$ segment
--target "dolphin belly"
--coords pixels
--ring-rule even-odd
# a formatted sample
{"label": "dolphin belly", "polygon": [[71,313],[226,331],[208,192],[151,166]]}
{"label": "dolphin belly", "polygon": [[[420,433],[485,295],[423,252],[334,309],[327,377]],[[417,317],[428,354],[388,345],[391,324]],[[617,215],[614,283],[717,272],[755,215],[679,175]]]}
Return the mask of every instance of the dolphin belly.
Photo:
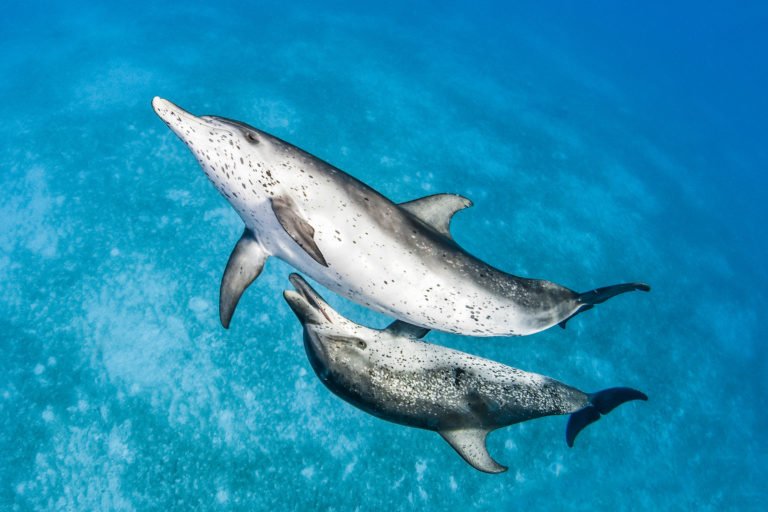
{"label": "dolphin belly", "polygon": [[384,314],[419,326],[448,332],[487,336],[529,334],[532,327],[514,303],[475,282],[471,277],[457,276],[454,270],[436,258],[426,258],[396,240],[380,237],[366,244],[345,242],[344,236],[354,237],[356,233],[347,233],[332,226],[331,233],[336,236],[325,237],[321,228],[316,229],[316,238],[327,262],[327,267],[322,266],[285,239],[278,239],[271,245],[273,254],[311,277],[329,289],[355,302]]}

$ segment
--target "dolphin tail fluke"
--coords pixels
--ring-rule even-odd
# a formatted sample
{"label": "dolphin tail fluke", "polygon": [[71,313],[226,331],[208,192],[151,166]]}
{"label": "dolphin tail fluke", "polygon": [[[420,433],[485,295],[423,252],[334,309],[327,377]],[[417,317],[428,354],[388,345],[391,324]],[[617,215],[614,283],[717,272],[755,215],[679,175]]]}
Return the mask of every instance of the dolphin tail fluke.
{"label": "dolphin tail fluke", "polygon": [[636,400],[647,400],[648,398],[645,394],[635,389],[622,387],[617,387],[604,390],[589,395],[589,405],[571,414],[568,423],[566,431],[566,440],[569,447],[573,446],[576,436],[585,428],[589,425],[600,419],[601,415],[605,415],[620,405],[626,402]]}
{"label": "dolphin tail fluke", "polygon": [[579,294],[578,300],[583,304],[593,306],[602,303],[611,298],[617,295],[633,291],[642,291],[647,292],[651,290],[650,286],[644,283],[624,283],[595,289],[590,291]]}
{"label": "dolphin tail fluke", "polygon": [[632,291],[642,291],[647,292],[651,290],[650,286],[644,283],[625,283],[594,289],[577,295],[577,300],[580,305],[576,311],[570,316],[562,321],[558,324],[561,328],[565,329],[567,322],[572,318],[578,314],[593,308],[596,305],[604,302],[615,296]]}

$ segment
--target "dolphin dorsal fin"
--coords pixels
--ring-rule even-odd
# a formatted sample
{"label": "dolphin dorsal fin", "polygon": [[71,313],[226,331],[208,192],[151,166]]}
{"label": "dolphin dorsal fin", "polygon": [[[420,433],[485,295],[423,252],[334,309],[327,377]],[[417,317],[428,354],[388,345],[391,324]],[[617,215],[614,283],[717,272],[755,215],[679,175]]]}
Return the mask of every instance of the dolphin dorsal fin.
{"label": "dolphin dorsal fin", "polygon": [[311,257],[318,263],[325,267],[329,267],[322,253],[314,240],[314,236],[315,230],[300,214],[295,204],[290,198],[284,197],[274,197],[271,201],[272,209],[279,223],[290,237]]}
{"label": "dolphin dorsal fin", "polygon": [[220,321],[225,328],[229,327],[233,313],[244,291],[259,275],[262,271],[268,255],[256,240],[252,231],[246,228],[231,254],[226,266],[220,287],[220,296],[219,305]]}
{"label": "dolphin dorsal fin", "polygon": [[421,327],[398,320],[396,320],[383,330],[395,336],[403,336],[415,339],[421,339],[431,330],[426,328]]}
{"label": "dolphin dorsal fin", "polygon": [[400,204],[399,206],[418,218],[423,222],[448,238],[452,238],[449,230],[451,219],[456,212],[472,206],[472,201],[460,195],[444,193],[427,196],[422,198]]}
{"label": "dolphin dorsal fin", "polygon": [[493,459],[487,451],[486,442],[488,430],[477,428],[464,428],[466,429],[444,430],[437,431],[468,464],[481,471],[488,473],[500,473],[506,471],[507,467],[501,465]]}

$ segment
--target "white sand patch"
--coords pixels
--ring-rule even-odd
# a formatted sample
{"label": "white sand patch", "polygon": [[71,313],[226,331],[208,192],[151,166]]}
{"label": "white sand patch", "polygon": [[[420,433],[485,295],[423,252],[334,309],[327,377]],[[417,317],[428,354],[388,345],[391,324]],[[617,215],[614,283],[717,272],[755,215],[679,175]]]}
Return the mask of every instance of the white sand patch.
{"label": "white sand patch", "polygon": [[64,202],[64,197],[51,195],[46,178],[46,170],[42,167],[36,166],[28,169],[16,186],[4,192],[4,199],[0,204],[0,250],[7,254],[11,254],[19,247],[45,259],[57,258],[60,237],[66,232],[57,220],[56,213]]}

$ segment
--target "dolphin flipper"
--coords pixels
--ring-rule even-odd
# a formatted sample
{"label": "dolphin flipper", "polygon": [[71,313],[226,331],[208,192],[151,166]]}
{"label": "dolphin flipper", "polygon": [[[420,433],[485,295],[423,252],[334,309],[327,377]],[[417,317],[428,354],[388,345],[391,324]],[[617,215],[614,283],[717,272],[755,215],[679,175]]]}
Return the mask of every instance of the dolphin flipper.
{"label": "dolphin flipper", "polygon": [[440,233],[447,237],[452,239],[449,228],[452,217],[458,211],[472,206],[472,201],[462,196],[455,194],[449,194],[445,193],[432,195],[400,204],[398,205]]}
{"label": "dolphin flipper", "polygon": [[323,255],[313,239],[315,230],[309,223],[300,216],[294,203],[288,198],[276,197],[271,200],[272,209],[278,221],[290,237],[308,254],[318,263],[325,267],[329,267]]}
{"label": "dolphin flipper", "polygon": [[268,255],[255,239],[253,232],[246,228],[230,256],[221,282],[219,308],[220,320],[224,328],[228,328],[235,309],[245,289],[259,276],[262,271]]}
{"label": "dolphin flipper", "polygon": [[403,336],[415,339],[422,339],[431,329],[420,327],[400,320],[396,320],[384,329],[384,330],[394,336]]}
{"label": "dolphin flipper", "polygon": [[488,431],[476,428],[466,428],[468,429],[448,430],[443,430],[438,432],[456,451],[465,461],[478,470],[488,473],[500,473],[506,471],[507,467],[501,465],[494,460],[487,451],[486,442]]}

